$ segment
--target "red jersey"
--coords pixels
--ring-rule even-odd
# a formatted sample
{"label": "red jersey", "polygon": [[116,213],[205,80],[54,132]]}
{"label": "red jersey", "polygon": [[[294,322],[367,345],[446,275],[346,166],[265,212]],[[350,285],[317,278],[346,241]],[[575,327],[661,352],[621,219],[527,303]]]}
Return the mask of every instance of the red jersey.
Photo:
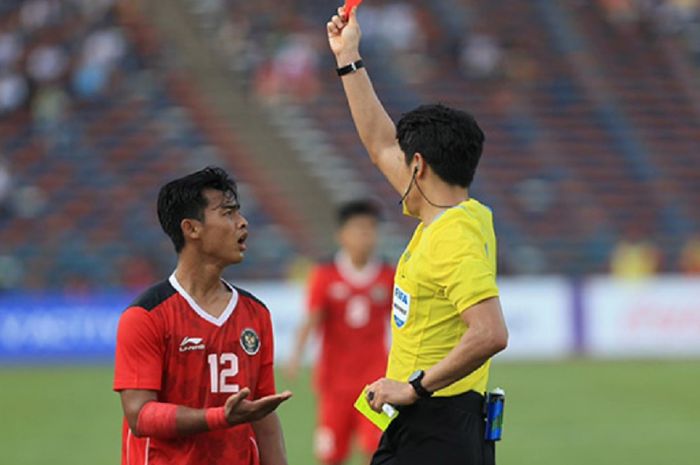
{"label": "red jersey", "polygon": [[[249,387],[253,399],[275,393],[273,369],[273,339],[270,315],[266,307],[251,294],[227,284],[231,290],[231,299],[223,313],[216,319],[201,309],[173,277],[151,288],[136,300],[121,316],[118,329],[115,362],[114,390],[141,389],[158,391],[158,401],[194,408],[222,407],[229,396],[244,387]],[[252,465],[260,462],[254,432],[249,423],[227,429],[171,439],[135,438],[124,420],[122,444],[122,465],[150,464],[189,465],[223,463],[234,465]]]}
{"label": "red jersey", "polygon": [[323,312],[320,327],[322,342],[320,356],[315,372],[316,386],[319,391],[351,391],[356,394],[367,384],[385,375],[387,356],[387,330],[391,306],[394,272],[393,268],[386,264],[372,261],[362,270],[355,270],[346,254],[339,253],[333,262],[317,265],[312,272],[309,285],[308,308],[309,312]]}

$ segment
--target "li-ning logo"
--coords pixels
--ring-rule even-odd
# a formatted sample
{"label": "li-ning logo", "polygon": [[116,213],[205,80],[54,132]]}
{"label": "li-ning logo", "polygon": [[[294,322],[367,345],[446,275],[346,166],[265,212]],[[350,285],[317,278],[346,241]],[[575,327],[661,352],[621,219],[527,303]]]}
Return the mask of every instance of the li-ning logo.
{"label": "li-ning logo", "polygon": [[184,337],[180,345],[179,350],[181,352],[191,351],[196,350],[204,350],[205,346],[202,342],[204,338],[188,337]]}

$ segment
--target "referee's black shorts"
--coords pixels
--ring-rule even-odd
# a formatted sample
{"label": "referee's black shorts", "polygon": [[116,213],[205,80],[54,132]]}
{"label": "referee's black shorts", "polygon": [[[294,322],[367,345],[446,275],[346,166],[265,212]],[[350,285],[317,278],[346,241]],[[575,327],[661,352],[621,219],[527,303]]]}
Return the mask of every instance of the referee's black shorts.
{"label": "referee's black shorts", "polygon": [[413,405],[401,408],[399,416],[392,422],[382,436],[379,446],[372,459],[371,465],[495,465],[495,450],[493,442],[484,440],[485,428],[483,409],[484,397],[473,390],[457,396],[420,399]]}

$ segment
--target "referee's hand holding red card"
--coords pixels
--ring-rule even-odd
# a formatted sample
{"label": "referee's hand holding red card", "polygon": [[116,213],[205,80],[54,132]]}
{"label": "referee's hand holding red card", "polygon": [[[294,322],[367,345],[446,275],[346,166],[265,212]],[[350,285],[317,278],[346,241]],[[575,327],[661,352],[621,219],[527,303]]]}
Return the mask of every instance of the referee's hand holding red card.
{"label": "referee's hand holding red card", "polygon": [[338,60],[354,60],[355,56],[359,57],[359,46],[361,35],[359,24],[356,17],[356,7],[347,12],[344,6],[337,9],[337,14],[331,17],[327,24],[327,29],[329,44],[332,51]]}
{"label": "referee's hand holding red card", "polygon": [[345,4],[343,7],[345,14],[342,16],[345,21],[349,20],[348,16],[349,12],[353,11],[356,8],[361,4],[363,0],[346,0]]}

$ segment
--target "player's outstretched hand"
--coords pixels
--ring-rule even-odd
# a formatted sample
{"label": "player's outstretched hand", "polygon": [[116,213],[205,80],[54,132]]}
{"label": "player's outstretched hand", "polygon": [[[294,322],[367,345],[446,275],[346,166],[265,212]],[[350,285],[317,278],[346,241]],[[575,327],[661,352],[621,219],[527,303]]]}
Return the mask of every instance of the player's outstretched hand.
{"label": "player's outstretched hand", "polygon": [[286,391],[251,401],[245,399],[251,394],[249,388],[245,388],[230,396],[225,403],[226,418],[231,425],[257,421],[263,418],[272,412],[283,402],[289,399],[292,395],[291,391]]}
{"label": "player's outstretched hand", "polygon": [[327,24],[327,29],[329,44],[332,51],[336,57],[340,57],[344,55],[351,55],[359,53],[359,44],[361,36],[361,31],[356,16],[357,7],[353,8],[346,20],[346,13],[343,7],[339,7],[336,15],[333,16]]}

